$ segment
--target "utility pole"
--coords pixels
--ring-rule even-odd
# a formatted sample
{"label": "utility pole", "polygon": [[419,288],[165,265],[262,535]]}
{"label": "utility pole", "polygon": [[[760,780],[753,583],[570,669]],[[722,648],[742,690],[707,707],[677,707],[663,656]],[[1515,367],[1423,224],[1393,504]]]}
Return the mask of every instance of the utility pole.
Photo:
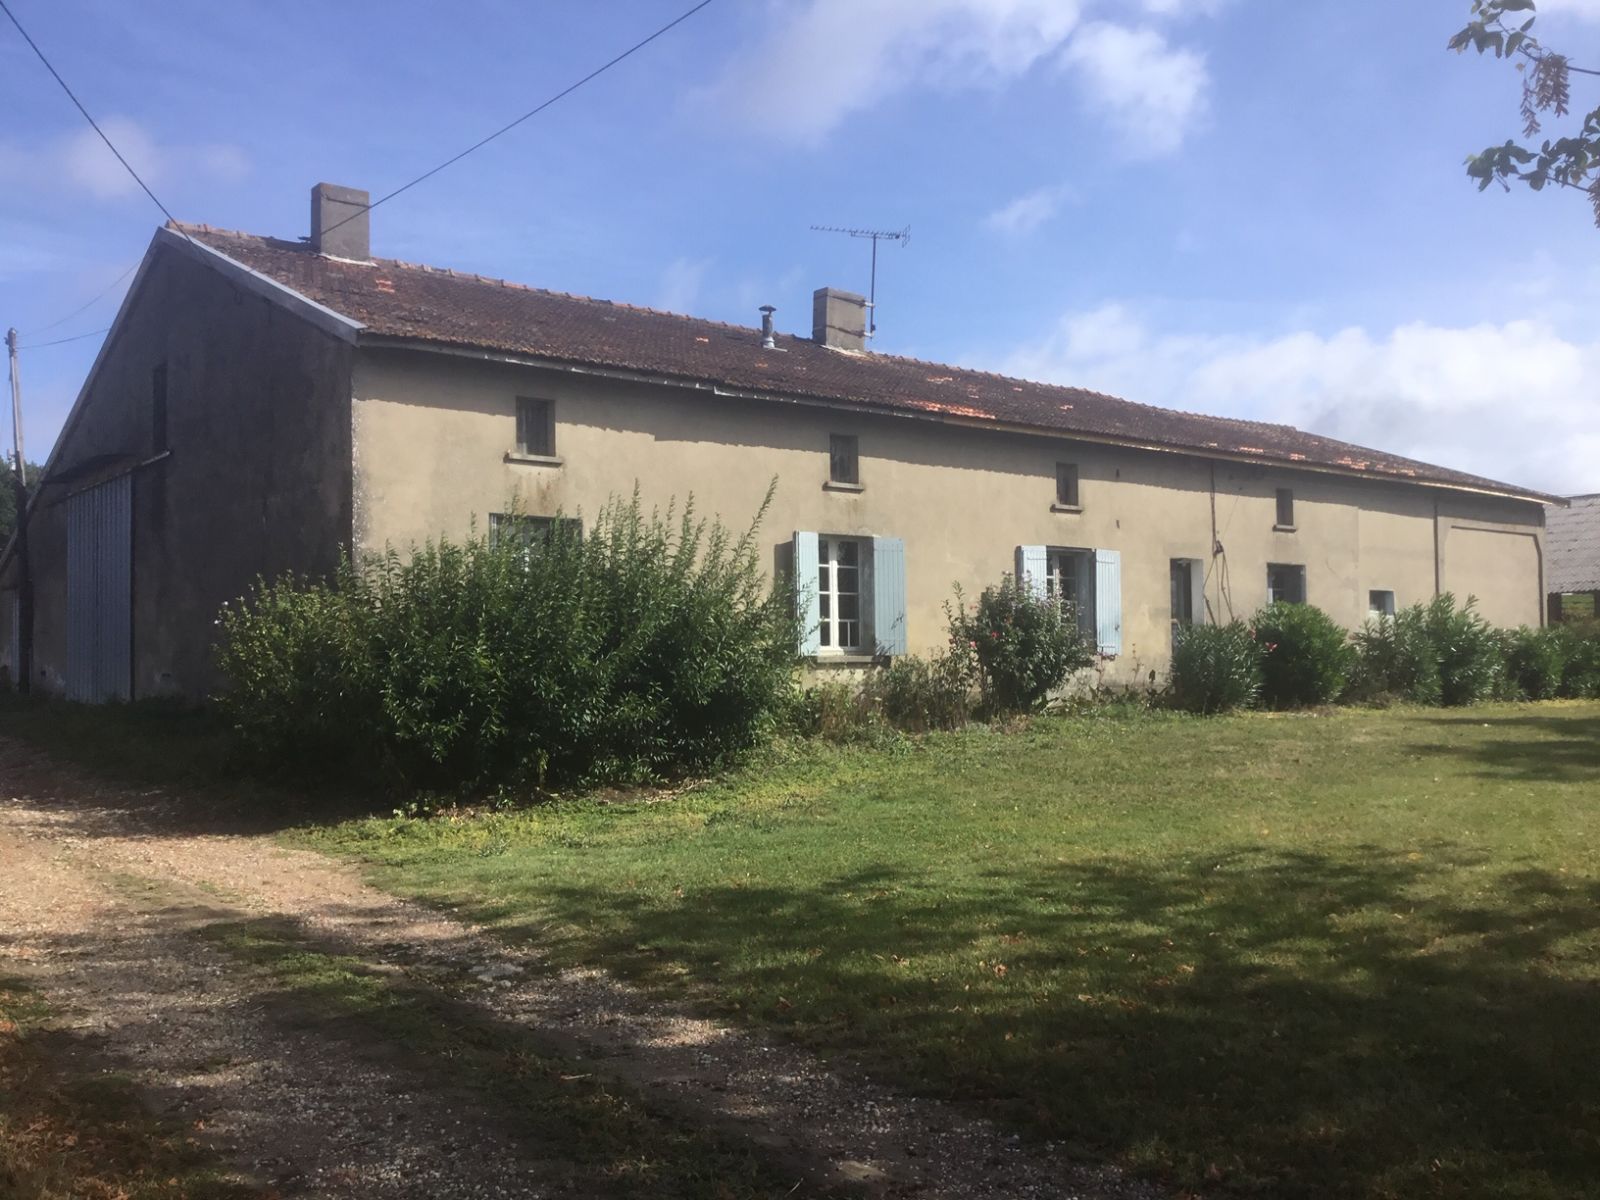
{"label": "utility pole", "polygon": [[21,394],[18,355],[18,334],[15,328],[10,328],[6,336],[9,355],[13,426],[15,453],[14,460],[18,478],[23,478],[24,452],[22,428]]}
{"label": "utility pole", "polygon": [[17,331],[11,327],[6,336],[9,358],[15,455],[13,484],[16,514],[15,541],[18,566],[18,581],[14,618],[18,634],[15,645],[16,660],[13,664],[16,686],[23,695],[31,691],[33,623],[32,617],[33,597],[28,545],[28,493],[25,473],[26,463],[24,449]]}

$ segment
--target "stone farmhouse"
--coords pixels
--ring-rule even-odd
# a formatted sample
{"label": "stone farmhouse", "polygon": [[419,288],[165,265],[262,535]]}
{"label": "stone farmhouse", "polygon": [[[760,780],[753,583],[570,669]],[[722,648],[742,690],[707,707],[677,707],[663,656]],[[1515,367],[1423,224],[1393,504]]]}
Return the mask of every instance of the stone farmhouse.
{"label": "stone farmhouse", "polygon": [[158,229],[48,462],[30,509],[27,564],[33,602],[24,613],[22,559],[14,542],[0,561],[5,668],[44,690],[87,701],[166,695],[201,697],[216,685],[210,647],[218,608],[263,576],[330,573],[341,556],[503,527],[593,514],[609,497],[639,488],[647,504],[693,496],[698,510],[742,529],[777,480],[765,527],[774,572],[796,582],[808,629],[800,649],[821,669],[852,668],[940,645],[953,584],[972,593],[1011,570],[1069,601],[1115,677],[1134,682],[1166,667],[1176,626],[1246,616],[1271,599],[1314,602],[1346,626],[1445,591],[1475,597],[1496,624],[1540,624],[1545,606],[1543,494],[1277,425],[1175,412],[1096,393],[871,352],[863,298],[828,288],[816,292],[810,337],[775,332],[770,309],[744,328],[372,256],[366,193],[324,184],[313,189],[310,239],[282,240],[183,224]]}

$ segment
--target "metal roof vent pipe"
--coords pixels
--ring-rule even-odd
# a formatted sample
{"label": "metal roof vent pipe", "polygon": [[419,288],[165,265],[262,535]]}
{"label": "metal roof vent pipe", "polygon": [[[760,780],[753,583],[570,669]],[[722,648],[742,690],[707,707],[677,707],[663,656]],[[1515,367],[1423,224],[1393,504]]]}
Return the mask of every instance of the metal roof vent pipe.
{"label": "metal roof vent pipe", "polygon": [[762,315],[761,333],[762,337],[762,348],[771,350],[776,348],[776,342],[773,316],[776,306],[764,305],[759,308]]}

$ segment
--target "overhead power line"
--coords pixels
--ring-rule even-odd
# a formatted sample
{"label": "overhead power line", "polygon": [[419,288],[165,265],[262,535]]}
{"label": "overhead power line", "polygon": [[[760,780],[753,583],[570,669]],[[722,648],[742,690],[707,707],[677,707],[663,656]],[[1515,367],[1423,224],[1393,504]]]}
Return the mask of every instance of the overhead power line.
{"label": "overhead power line", "polygon": [[465,149],[322,231],[324,236],[425,181],[537,115],[571,94],[683,23],[711,4],[714,0],[701,0],[686,11],[578,80],[505,125]]}
{"label": "overhead power line", "polygon": [[128,266],[114,281],[88,301],[57,320],[33,330],[21,336],[32,337],[60,326],[90,308],[108,295],[140,265],[137,261]]}
{"label": "overhead power line", "polygon": [[128,173],[151,200],[173,224],[177,222],[168,209],[139,175],[108,137],[19,21],[4,0],[0,0],[0,8],[11,21],[32,50],[86,120]]}
{"label": "overhead power line", "polygon": [[110,326],[101,329],[46,342],[26,345],[19,348],[32,349],[40,349],[60,345],[85,339],[109,332]]}

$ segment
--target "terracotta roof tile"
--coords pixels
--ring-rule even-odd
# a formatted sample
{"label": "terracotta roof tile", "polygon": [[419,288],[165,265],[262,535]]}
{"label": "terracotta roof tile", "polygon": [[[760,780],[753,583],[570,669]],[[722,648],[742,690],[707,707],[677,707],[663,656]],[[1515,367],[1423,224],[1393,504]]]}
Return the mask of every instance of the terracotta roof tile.
{"label": "terracotta roof tile", "polygon": [[538,289],[497,279],[385,259],[366,264],[326,258],[302,244],[184,224],[179,229],[244,265],[365,326],[368,333],[713,383],[724,388],[1021,426],[1047,432],[1169,448],[1219,452],[1257,459],[1538,498],[1526,489],[1345,443],[1282,425],[1201,415],[1135,403],[1084,389],[1043,384],[886,354],[838,351],[795,336],[778,335],[778,353],[762,350],[758,330],[607,301]]}

